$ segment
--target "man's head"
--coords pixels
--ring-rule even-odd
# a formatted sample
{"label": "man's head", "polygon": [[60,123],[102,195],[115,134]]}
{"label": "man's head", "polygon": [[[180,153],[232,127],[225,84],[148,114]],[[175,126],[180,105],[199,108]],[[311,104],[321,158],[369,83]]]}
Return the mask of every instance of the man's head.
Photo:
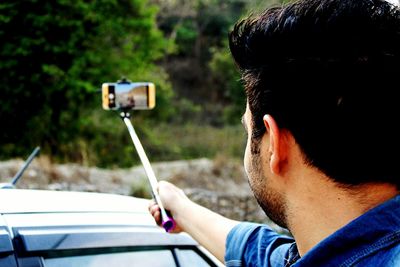
{"label": "man's head", "polygon": [[334,181],[343,185],[356,185],[373,182],[391,183],[400,186],[400,169],[397,165],[400,161],[400,133],[398,125],[400,110],[399,85],[398,72],[400,68],[400,11],[386,1],[374,0],[302,0],[283,7],[269,9],[259,16],[250,18],[238,23],[230,35],[230,46],[232,54],[242,73],[251,114],[251,133],[252,153],[258,154],[257,146],[267,130],[262,117],[267,114],[271,115],[279,128],[290,132],[303,152],[305,163],[315,167]]}

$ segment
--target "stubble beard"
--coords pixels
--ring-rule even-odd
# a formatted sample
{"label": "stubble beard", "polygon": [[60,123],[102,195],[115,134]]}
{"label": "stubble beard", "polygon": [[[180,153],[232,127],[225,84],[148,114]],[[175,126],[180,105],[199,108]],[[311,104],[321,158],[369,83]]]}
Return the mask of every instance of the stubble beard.
{"label": "stubble beard", "polygon": [[[275,223],[281,227],[287,228],[287,221],[286,210],[285,202],[282,195],[278,192],[271,188],[268,184],[268,178],[264,174],[261,162],[261,156],[259,149],[251,149],[252,151],[250,166],[248,175],[249,177],[248,181],[251,189],[259,205],[268,217]],[[255,145],[259,147],[258,145],[252,143],[252,147],[254,148]]]}

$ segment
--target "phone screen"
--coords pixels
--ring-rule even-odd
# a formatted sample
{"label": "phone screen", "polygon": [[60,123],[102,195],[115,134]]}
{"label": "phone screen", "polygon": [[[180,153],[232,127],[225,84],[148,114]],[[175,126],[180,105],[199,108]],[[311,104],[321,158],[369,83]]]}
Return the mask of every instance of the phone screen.
{"label": "phone screen", "polygon": [[122,110],[131,109],[150,109],[154,108],[155,104],[155,87],[153,83],[104,83],[102,87],[103,97],[103,109],[118,109]]}

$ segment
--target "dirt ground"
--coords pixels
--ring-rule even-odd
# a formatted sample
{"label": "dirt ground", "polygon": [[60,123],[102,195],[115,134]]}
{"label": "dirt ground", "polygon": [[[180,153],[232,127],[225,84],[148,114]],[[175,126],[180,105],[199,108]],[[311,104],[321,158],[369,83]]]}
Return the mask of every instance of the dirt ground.
{"label": "dirt ground", "polygon": [[[265,215],[257,204],[249,187],[242,162],[237,160],[231,160],[220,156],[213,160],[204,158],[200,159],[183,161],[161,162],[152,164],[155,173],[158,180],[167,180],[182,188],[189,197],[194,201],[229,218],[245,221],[251,221],[269,224],[278,231],[284,233],[285,231],[272,223]],[[125,169],[102,169],[95,167],[87,167],[74,164],[52,164],[48,158],[41,156],[34,160],[19,180],[16,187],[23,189],[42,189],[76,191],[100,192],[135,196],[147,198],[151,198],[150,189],[143,166],[136,166]],[[10,182],[13,177],[24,163],[22,159],[0,162],[0,183]]]}

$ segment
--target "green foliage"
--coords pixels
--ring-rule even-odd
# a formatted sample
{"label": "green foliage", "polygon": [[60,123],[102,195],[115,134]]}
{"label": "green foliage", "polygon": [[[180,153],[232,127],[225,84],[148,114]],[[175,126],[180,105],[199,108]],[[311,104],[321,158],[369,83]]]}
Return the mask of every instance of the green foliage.
{"label": "green foliage", "polygon": [[[209,125],[157,122],[137,117],[134,112],[131,120],[145,150],[150,162],[190,159],[202,157],[207,157],[212,158],[218,155],[224,155],[231,158],[242,158],[244,149],[245,141],[244,130],[240,124],[218,128]],[[101,167],[129,167],[140,164],[140,160],[133,145],[125,125],[119,117],[118,112],[106,112],[108,111],[96,112],[92,111],[91,113],[84,114],[87,119],[87,123],[83,125],[81,132],[85,139],[80,139],[79,142],[73,141],[63,144],[61,148],[66,156],[62,161],[69,161],[72,159],[85,165],[93,165]]]}
{"label": "green foliage", "polygon": [[196,29],[193,21],[185,20],[182,24],[177,27],[176,32],[176,44],[178,48],[177,54],[178,53],[182,55],[189,54],[193,53],[193,48],[195,44],[198,37],[198,33]]}
{"label": "green foliage", "polygon": [[235,157],[242,157],[244,138],[238,122],[244,109],[245,99],[240,80],[227,48],[227,34],[234,23],[251,9],[258,9],[281,2],[281,0],[98,0],[93,1],[77,0],[40,1],[36,0],[21,1],[3,0],[0,5],[0,91],[2,95],[0,104],[0,158],[21,157],[30,153],[35,146],[40,145],[43,153],[58,161],[70,161],[105,167],[127,167],[140,163],[125,126],[116,113],[102,110],[99,90],[102,82],[114,82],[123,77],[133,81],[150,81],[155,83],[157,93],[156,108],[150,111],[134,112],[132,120],[151,161],[186,159],[201,157],[213,157],[219,154]]}
{"label": "green foliage", "polygon": [[88,118],[81,117],[84,111],[90,109],[99,109],[101,105],[101,97],[97,90],[103,82],[112,82],[124,76],[135,81],[149,80],[155,82],[158,90],[158,107],[155,118],[165,118],[171,115],[171,108],[166,104],[172,96],[172,91],[165,73],[160,68],[155,66],[154,62],[162,57],[169,45],[156,26],[155,17],[157,10],[145,0],[110,0],[88,1],[79,0],[71,1],[62,0],[54,1],[17,1],[5,0],[0,3],[0,86],[2,97],[0,108],[0,121],[2,128],[0,134],[1,158],[24,154],[38,144],[53,154],[59,154],[72,143],[80,144],[79,139],[88,137],[81,135],[86,132],[82,130],[88,123]]}
{"label": "green foliage", "polygon": [[178,97],[183,97],[201,108],[201,115],[196,117],[202,118],[204,122],[217,126],[235,123],[245,108],[245,96],[239,80],[240,76],[233,64],[227,43],[228,33],[234,24],[242,17],[247,16],[248,10],[277,1],[245,0],[198,0],[194,1],[176,0],[163,1],[159,0],[152,0],[160,5],[160,12],[158,16],[158,24],[166,36],[174,40],[176,46],[175,53],[170,55],[163,61],[163,65],[171,78],[171,82]]}
{"label": "green foliage", "polygon": [[[152,127],[151,130],[141,131],[140,136],[149,158],[151,162],[174,160],[189,159],[206,157],[213,158],[218,155],[224,155],[231,158],[242,158],[246,140],[243,128],[240,124],[219,128],[206,125],[191,124],[177,125],[163,123]],[[147,129],[151,128],[138,126],[135,128]]]}
{"label": "green foliage", "polygon": [[175,41],[177,47],[176,51],[177,55],[188,57],[194,56],[201,59],[208,60],[210,55],[208,49],[210,46],[220,46],[227,35],[229,28],[241,15],[246,4],[246,0],[204,0],[188,1],[184,0],[168,1],[152,0],[160,6],[161,11],[158,15],[158,19],[159,27],[163,30],[164,34],[168,36]]}
{"label": "green foliage", "polygon": [[240,81],[240,77],[239,73],[227,48],[218,49],[217,47],[212,50],[212,58],[209,64],[210,69],[212,73],[212,77],[216,88],[220,91],[221,97],[226,99],[229,104],[225,107],[223,116],[227,123],[237,123],[237,118],[239,118],[244,111],[245,103],[245,96],[244,91],[242,85]]}
{"label": "green foliage", "polygon": [[194,104],[194,103],[186,98],[179,98],[181,99],[177,99],[171,104],[176,108],[176,112],[177,116],[174,116],[171,122],[175,124],[183,125],[187,123],[187,122],[191,122],[193,123],[198,122],[202,119],[201,117],[202,107],[199,105]]}
{"label": "green foliage", "polygon": [[243,128],[238,122],[236,125],[221,127],[223,128],[214,127],[207,125],[194,125],[188,124],[176,127],[166,124],[161,125],[154,129],[154,137],[158,139],[161,146],[153,148],[155,154],[161,156],[159,160],[180,159],[190,159],[204,157],[213,158],[219,155],[224,155],[228,157],[241,158],[242,159],[246,140]]}

